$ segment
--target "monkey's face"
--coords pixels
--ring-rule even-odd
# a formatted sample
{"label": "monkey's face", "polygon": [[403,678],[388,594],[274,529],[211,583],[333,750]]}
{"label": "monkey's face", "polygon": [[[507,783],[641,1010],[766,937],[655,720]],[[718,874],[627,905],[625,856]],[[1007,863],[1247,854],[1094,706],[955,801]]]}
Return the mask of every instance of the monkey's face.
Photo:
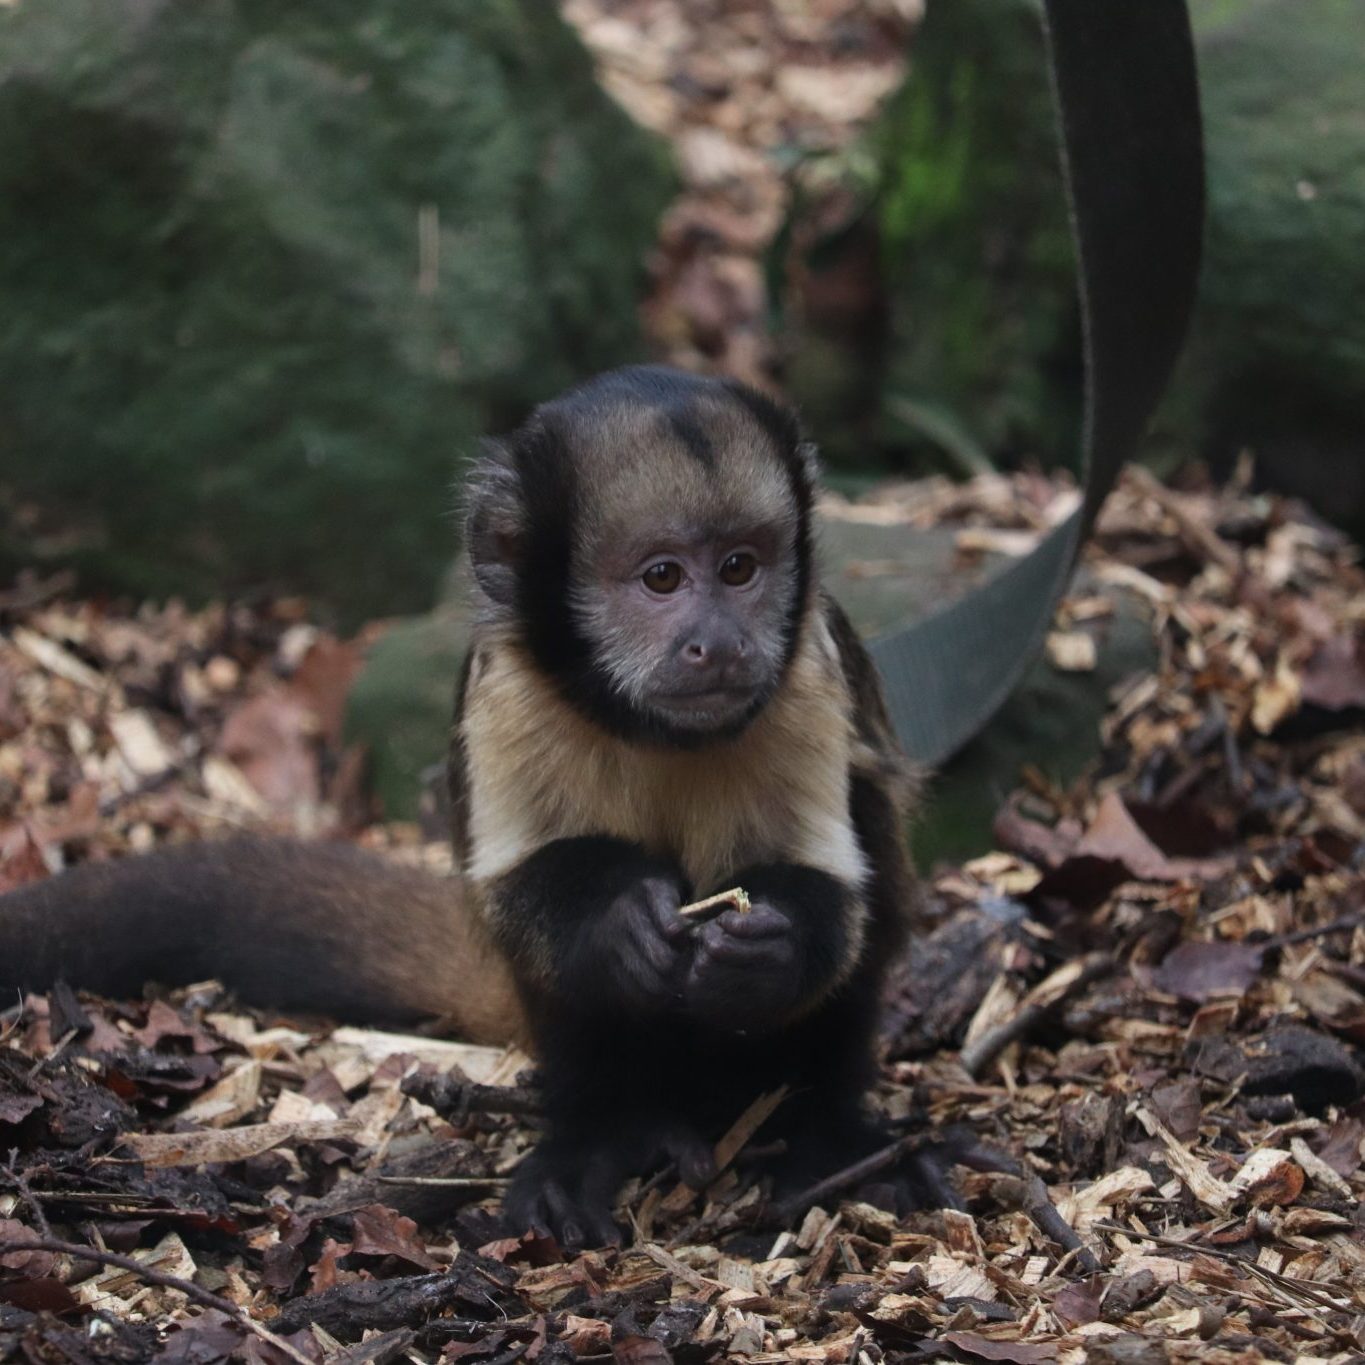
{"label": "monkey's face", "polygon": [[623,526],[588,553],[573,595],[573,606],[598,668],[622,702],[663,731],[698,736],[735,731],[753,717],[776,688],[787,660],[793,603],[797,589],[791,527],[781,523],[678,523],[662,508],[632,531]]}
{"label": "monkey's face", "polygon": [[740,386],[655,368],[634,368],[605,375],[543,407],[506,445],[491,450],[474,473],[468,548],[491,616],[516,630],[565,697],[605,727],[628,738],[688,746],[735,734],[752,720],[777,690],[792,655],[810,596],[811,459],[786,411]]}

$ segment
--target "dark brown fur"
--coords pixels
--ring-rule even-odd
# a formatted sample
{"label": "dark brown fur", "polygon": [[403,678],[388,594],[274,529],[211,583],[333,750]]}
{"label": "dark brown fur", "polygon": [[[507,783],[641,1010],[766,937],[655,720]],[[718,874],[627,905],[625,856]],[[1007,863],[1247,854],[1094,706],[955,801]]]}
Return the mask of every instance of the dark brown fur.
{"label": "dark brown fur", "polygon": [[12,892],[0,901],[0,992],[45,988],[58,978],[114,996],[137,994],[149,980],[177,985],[216,977],[230,982],[245,1000],[354,1020],[400,1023],[435,1017],[448,1020],[453,1030],[484,1041],[516,1041],[524,1034],[509,978],[470,918],[460,912],[460,885],[344,845],[244,836],[165,849],[143,858],[85,864],[68,873]]}

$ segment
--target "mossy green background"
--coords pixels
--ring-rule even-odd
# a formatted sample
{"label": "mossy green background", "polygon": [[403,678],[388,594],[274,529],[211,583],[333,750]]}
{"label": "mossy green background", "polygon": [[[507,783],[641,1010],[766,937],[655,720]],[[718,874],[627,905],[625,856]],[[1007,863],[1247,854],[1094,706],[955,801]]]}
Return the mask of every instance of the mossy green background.
{"label": "mossy green background", "polygon": [[[451,514],[459,464],[481,433],[511,424],[529,405],[588,373],[637,355],[636,307],[643,260],[673,183],[665,152],[601,92],[578,39],[541,0],[348,0],[280,5],[251,0],[26,0],[0,10],[0,443],[0,568],[75,560],[86,582],[154,595],[272,589],[308,592],[347,621],[428,604],[456,544]],[[436,244],[420,283],[419,218]]]}
{"label": "mossy green background", "polygon": [[[847,181],[862,192],[862,215],[874,225],[886,295],[887,343],[877,360],[876,415],[868,423],[865,373],[854,386],[821,384],[821,372],[838,374],[827,336],[794,336],[796,388],[822,429],[874,432],[851,449],[829,440],[834,455],[866,462],[870,453],[902,468],[969,467],[983,459],[1068,464],[1077,448],[1080,386],[1079,317],[1038,0],[931,0],[912,47],[911,71],[874,132],[848,163]],[[1158,461],[1205,457],[1224,467],[1245,446],[1256,452],[1266,483],[1307,494],[1333,519],[1365,525],[1365,463],[1359,456],[1360,414],[1365,408],[1365,253],[1360,246],[1365,210],[1365,10],[1357,0],[1196,0],[1192,5],[1204,120],[1208,198],[1204,267],[1189,345],[1157,420],[1147,454]]]}

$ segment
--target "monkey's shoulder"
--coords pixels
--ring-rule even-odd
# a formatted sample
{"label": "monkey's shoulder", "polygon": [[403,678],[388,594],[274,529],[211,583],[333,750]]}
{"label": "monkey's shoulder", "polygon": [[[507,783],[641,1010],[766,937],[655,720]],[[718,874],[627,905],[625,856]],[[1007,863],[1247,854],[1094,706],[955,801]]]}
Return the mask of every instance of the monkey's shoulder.
{"label": "monkey's shoulder", "polygon": [[877,667],[842,607],[828,593],[821,593],[820,614],[846,688],[850,714],[856,738],[852,768],[855,775],[880,787],[903,819],[917,803],[924,775],[909,761],[901,747],[889,714]]}

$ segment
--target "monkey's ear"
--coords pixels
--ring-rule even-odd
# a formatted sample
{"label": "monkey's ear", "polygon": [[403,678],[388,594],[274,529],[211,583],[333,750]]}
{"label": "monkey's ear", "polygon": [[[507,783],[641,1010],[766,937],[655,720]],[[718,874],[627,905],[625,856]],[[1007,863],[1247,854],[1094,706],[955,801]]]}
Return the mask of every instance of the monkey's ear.
{"label": "monkey's ear", "polygon": [[817,445],[812,441],[802,439],[798,441],[795,450],[796,458],[809,485],[813,487],[819,484],[822,470]]}
{"label": "monkey's ear", "polygon": [[521,560],[525,534],[525,512],[520,483],[509,445],[491,439],[483,441],[468,477],[465,499],[465,533],[467,550],[476,582],[487,597],[498,606],[509,607],[514,603],[518,564]]}

